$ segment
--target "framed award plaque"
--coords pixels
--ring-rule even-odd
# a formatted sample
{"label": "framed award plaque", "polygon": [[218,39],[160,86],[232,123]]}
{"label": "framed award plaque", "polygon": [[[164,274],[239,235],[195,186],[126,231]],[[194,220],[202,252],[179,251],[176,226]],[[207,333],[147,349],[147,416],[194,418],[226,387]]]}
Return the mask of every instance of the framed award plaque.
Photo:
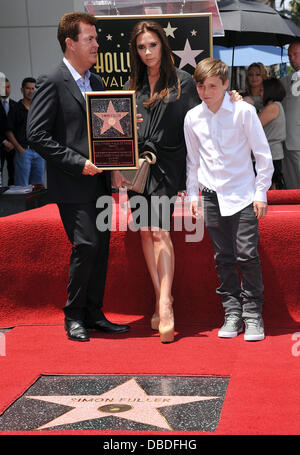
{"label": "framed award plaque", "polygon": [[100,91],[86,92],[87,117],[89,148],[89,158],[92,163],[100,169],[105,170],[131,170],[138,169],[138,148],[137,137],[136,114],[136,106],[135,91]]}

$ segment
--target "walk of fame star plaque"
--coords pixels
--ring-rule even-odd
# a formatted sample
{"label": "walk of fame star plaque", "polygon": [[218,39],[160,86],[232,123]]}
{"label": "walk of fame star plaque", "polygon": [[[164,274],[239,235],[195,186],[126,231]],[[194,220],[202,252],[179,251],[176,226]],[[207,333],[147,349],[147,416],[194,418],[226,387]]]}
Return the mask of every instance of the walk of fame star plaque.
{"label": "walk of fame star plaque", "polygon": [[229,380],[228,377],[153,376],[135,376],[102,375],[98,376],[42,376],[18,399],[0,416],[0,431],[81,430],[166,431],[191,431],[214,432],[217,428]]}
{"label": "walk of fame star plaque", "polygon": [[137,137],[136,114],[136,103],[134,91],[100,91],[98,92],[86,92],[87,115],[89,146],[90,161],[96,165],[99,169],[108,170],[133,170],[138,168],[138,152]]}

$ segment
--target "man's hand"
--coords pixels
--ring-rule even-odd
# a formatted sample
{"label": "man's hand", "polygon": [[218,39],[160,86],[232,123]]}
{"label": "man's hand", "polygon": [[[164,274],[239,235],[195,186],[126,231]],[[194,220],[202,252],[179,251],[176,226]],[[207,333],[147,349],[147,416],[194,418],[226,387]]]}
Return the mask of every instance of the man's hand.
{"label": "man's hand", "polygon": [[14,150],[14,146],[10,141],[6,140],[4,140],[2,144],[5,150],[5,151],[9,152],[7,151],[12,151]]}
{"label": "man's hand", "polygon": [[23,154],[24,153],[26,152],[26,149],[20,145],[17,147],[17,150],[18,152]]}
{"label": "man's hand", "polygon": [[120,171],[116,170],[117,171],[112,171],[112,186],[118,189],[118,188],[125,187],[125,183],[129,184],[130,182],[127,180],[126,179]]}
{"label": "man's hand", "polygon": [[89,160],[86,160],[84,167],[82,171],[82,174],[85,175],[89,175],[93,176],[97,174],[97,173],[101,173],[104,171],[99,169]]}
{"label": "man's hand", "polygon": [[253,203],[254,211],[255,214],[258,220],[266,216],[267,212],[268,204],[265,202],[258,201],[254,201]]}
{"label": "man's hand", "polygon": [[235,90],[230,90],[232,91],[228,91],[228,92],[230,96],[230,100],[231,102],[235,102],[241,100],[243,100],[243,97]]}
{"label": "man's hand", "polygon": [[198,205],[198,201],[192,201],[190,205],[190,212],[192,216],[192,218],[197,219],[199,216]]}

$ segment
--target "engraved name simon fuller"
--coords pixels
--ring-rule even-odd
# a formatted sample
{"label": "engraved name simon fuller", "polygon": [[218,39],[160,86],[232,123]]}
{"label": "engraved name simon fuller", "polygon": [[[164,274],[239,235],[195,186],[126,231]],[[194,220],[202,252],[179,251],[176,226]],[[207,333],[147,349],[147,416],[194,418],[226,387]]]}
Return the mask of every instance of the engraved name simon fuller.
{"label": "engraved name simon fuller", "polygon": [[75,397],[70,399],[71,402],[78,402],[82,403],[87,402],[113,402],[111,403],[118,402],[116,403],[126,402],[135,403],[133,402],[144,403],[166,403],[170,402],[170,398],[163,398],[157,397],[153,398],[149,397],[144,399],[136,397],[136,398],[132,397],[114,398],[100,398],[102,397],[96,398],[81,398]]}

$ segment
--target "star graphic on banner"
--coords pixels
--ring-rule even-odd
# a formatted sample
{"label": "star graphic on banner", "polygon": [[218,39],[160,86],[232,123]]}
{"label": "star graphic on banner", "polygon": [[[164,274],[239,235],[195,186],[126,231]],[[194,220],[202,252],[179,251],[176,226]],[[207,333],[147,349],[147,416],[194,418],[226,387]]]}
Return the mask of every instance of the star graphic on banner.
{"label": "star graphic on banner", "polygon": [[193,29],[191,32],[192,37],[193,36],[196,36],[197,35],[197,31]]}
{"label": "star graphic on banner", "polygon": [[148,395],[137,382],[133,378],[100,395],[77,395],[55,396],[26,396],[27,399],[33,399],[67,406],[73,409],[36,429],[39,430],[96,419],[100,419],[109,416],[113,416],[128,420],[169,430],[173,430],[163,415],[159,412],[159,408],[208,400],[218,399],[221,397],[207,396],[180,396]]}
{"label": "star graphic on banner", "polygon": [[109,34],[106,36],[107,40],[111,41],[112,39],[112,35]]}
{"label": "star graphic on banner", "polygon": [[121,134],[125,134],[120,123],[120,120],[128,114],[130,112],[116,112],[113,105],[112,101],[109,101],[109,103],[107,111],[102,113],[94,113],[96,116],[103,120],[103,124],[102,127],[100,135],[101,134],[102,134],[108,130],[108,129],[113,128],[120,132]]}
{"label": "star graphic on banner", "polygon": [[172,28],[170,22],[168,22],[168,26],[165,28],[164,29],[165,32],[167,37],[170,36],[174,38],[175,38],[174,33],[175,30],[177,30],[177,28]]}
{"label": "star graphic on banner", "polygon": [[187,38],[184,49],[183,51],[174,51],[172,52],[181,58],[181,60],[179,68],[180,69],[189,64],[194,67],[196,67],[196,63],[195,58],[205,50],[192,50],[190,46],[189,40]]}

